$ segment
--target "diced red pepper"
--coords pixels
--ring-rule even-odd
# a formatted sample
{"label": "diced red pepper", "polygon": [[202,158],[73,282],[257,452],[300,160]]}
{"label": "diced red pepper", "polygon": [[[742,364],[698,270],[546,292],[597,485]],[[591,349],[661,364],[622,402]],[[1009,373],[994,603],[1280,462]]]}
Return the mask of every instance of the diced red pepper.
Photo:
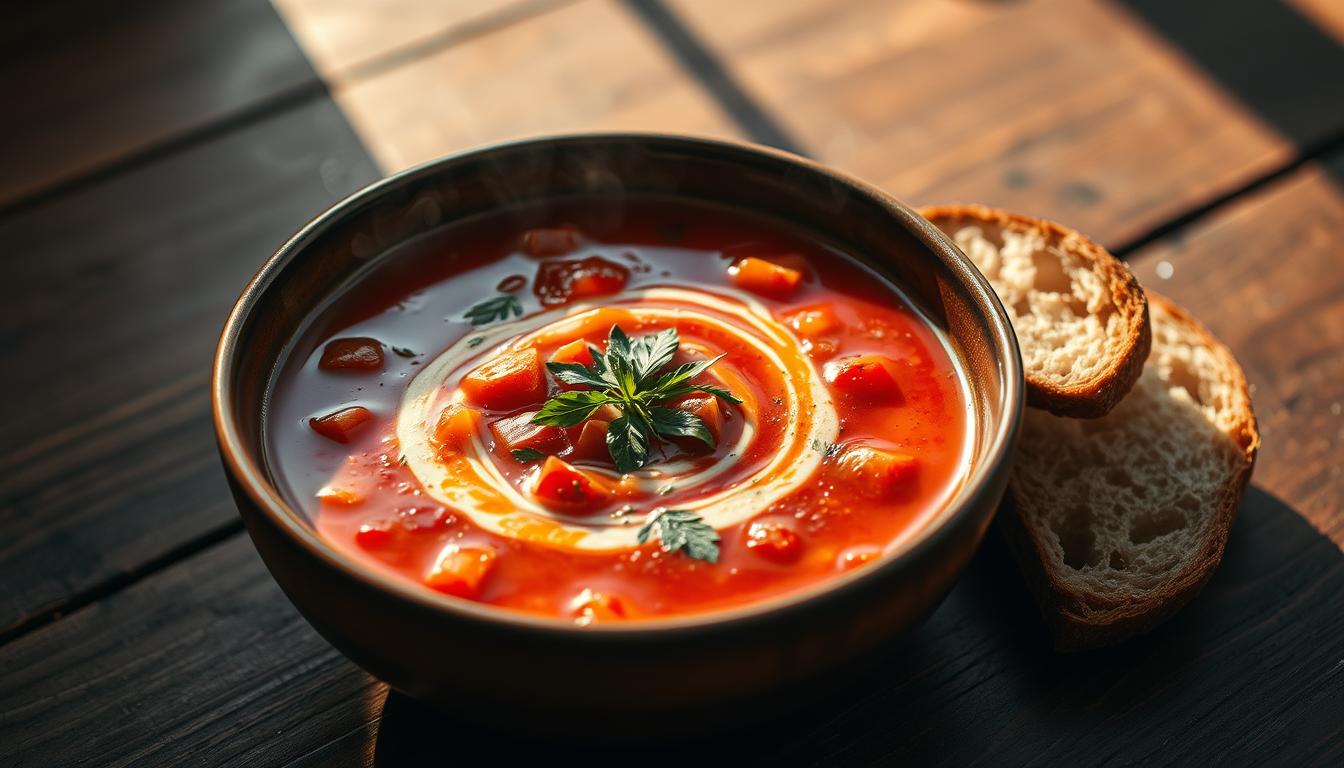
{"label": "diced red pepper", "polygon": [[835,332],[841,327],[841,323],[834,310],[829,305],[819,304],[796,310],[788,315],[788,323],[800,337],[810,340],[815,340]]}
{"label": "diced red pepper", "polygon": [[895,362],[883,355],[867,354],[846,358],[826,365],[827,380],[841,393],[870,402],[898,402],[903,398],[898,384],[899,370]]}
{"label": "diced red pepper", "polygon": [[493,569],[497,553],[493,549],[472,547],[456,548],[451,546],[442,553],[437,561],[424,578],[424,584],[442,593],[468,599],[478,599],[482,593],[483,583]]}
{"label": "diced red pepper", "polygon": [[537,257],[559,256],[569,253],[578,248],[580,242],[579,233],[571,227],[551,227],[549,228],[535,228],[524,233],[522,240],[523,251],[530,256]]}
{"label": "diced red pepper", "polygon": [[533,493],[541,503],[577,515],[596,513],[611,500],[611,492],[590,476],[554,456],[549,456],[542,468],[534,486]]}
{"label": "diced red pepper", "polygon": [[441,449],[460,452],[464,449],[476,431],[479,420],[479,413],[459,403],[449,403],[441,412],[433,433],[434,439]]}
{"label": "diced red pepper", "polygon": [[575,363],[586,366],[591,366],[594,362],[587,342],[583,339],[576,339],[558,348],[550,357],[550,362],[561,363]]}
{"label": "diced red pepper", "polygon": [[587,588],[584,588],[570,603],[571,614],[579,625],[585,626],[596,621],[602,622],[627,619],[630,614],[625,602],[620,596],[610,595]]}
{"label": "diced red pepper", "polygon": [[785,565],[796,562],[802,554],[803,542],[797,533],[787,523],[777,520],[757,520],[749,525],[746,534],[746,546],[754,554],[775,563]]}
{"label": "diced red pepper", "polygon": [[528,347],[503,354],[487,361],[466,375],[461,382],[461,388],[472,403],[494,410],[511,410],[539,403],[545,398],[547,391],[543,368],[536,349]]}
{"label": "diced red pepper", "polygon": [[802,271],[756,257],[747,257],[737,262],[729,268],[729,274],[735,285],[751,292],[774,298],[785,298],[794,293],[803,279]]}
{"label": "diced red pepper", "polygon": [[893,500],[907,494],[911,491],[919,469],[918,459],[910,455],[862,445],[854,445],[844,449],[836,463],[840,470],[839,475],[863,497],[879,500]]}
{"label": "diced red pepper", "polygon": [[373,418],[373,414],[366,408],[362,406],[351,406],[323,416],[310,418],[309,425],[317,433],[327,438],[342,444],[349,443],[353,432]]}
{"label": "diced red pepper", "polygon": [[335,338],[325,346],[318,365],[322,370],[339,371],[368,371],[381,370],[384,365],[384,356],[381,343],[374,339],[366,337]]}
{"label": "diced red pepper", "polygon": [[629,268],[594,255],[580,260],[550,261],[543,262],[539,267],[533,290],[542,305],[549,307],[562,305],[581,298],[617,293],[625,287],[630,275]]}
{"label": "diced red pepper", "polygon": [[610,455],[606,442],[606,438],[609,421],[594,419],[590,419],[584,422],[577,438],[573,443],[573,449],[567,457],[572,461],[582,460],[597,462],[611,462]]}
{"label": "diced red pepper", "polygon": [[564,450],[568,443],[564,429],[555,426],[535,424],[531,421],[536,412],[531,411],[501,419],[490,424],[490,429],[500,447],[509,451],[524,449],[531,449],[550,454]]}

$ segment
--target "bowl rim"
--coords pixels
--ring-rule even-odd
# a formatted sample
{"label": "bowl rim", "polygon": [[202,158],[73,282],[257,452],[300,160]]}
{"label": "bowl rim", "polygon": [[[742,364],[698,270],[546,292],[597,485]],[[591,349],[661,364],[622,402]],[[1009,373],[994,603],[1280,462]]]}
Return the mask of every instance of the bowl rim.
{"label": "bowl rim", "polygon": [[[653,132],[585,132],[536,136],[475,146],[430,160],[361,187],[313,217],[275,251],[248,282],[228,314],[217,345],[211,375],[212,412],[217,441],[226,470],[267,520],[316,559],[373,589],[428,611],[446,613],[456,619],[559,637],[649,638],[736,628],[778,619],[789,613],[811,609],[897,571],[915,561],[919,552],[937,549],[959,527],[955,523],[982,505],[997,472],[1007,471],[1025,407],[1025,384],[1019,346],[1005,309],[983,275],[941,231],[890,194],[866,182],[812,160],[785,151],[743,141]],[[512,610],[426,590],[405,579],[378,572],[345,555],[324,540],[268,479],[260,458],[252,455],[237,426],[239,419],[255,417],[235,411],[230,394],[242,328],[277,275],[325,231],[381,195],[438,173],[476,155],[598,143],[626,146],[642,143],[669,149],[704,150],[769,160],[825,176],[876,202],[962,280],[986,321],[993,347],[998,348],[1006,405],[995,425],[988,449],[970,466],[959,491],[936,518],[894,552],[886,553],[874,566],[843,573],[791,591],[738,606],[628,622],[583,626],[558,618]]]}

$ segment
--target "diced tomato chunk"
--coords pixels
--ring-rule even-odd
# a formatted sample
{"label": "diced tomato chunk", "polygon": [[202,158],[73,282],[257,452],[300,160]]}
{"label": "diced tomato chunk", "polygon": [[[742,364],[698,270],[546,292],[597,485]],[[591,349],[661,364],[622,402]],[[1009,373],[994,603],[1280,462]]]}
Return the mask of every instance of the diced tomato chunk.
{"label": "diced tomato chunk", "polygon": [[356,544],[367,550],[377,550],[384,549],[392,543],[395,537],[391,524],[387,521],[378,521],[380,522],[362,524],[355,535]]}
{"label": "diced tomato chunk", "polygon": [[814,340],[833,333],[841,327],[841,322],[832,308],[827,305],[819,304],[796,310],[788,315],[788,323],[803,339]]}
{"label": "diced tomato chunk", "polygon": [[558,348],[550,357],[550,362],[561,363],[575,363],[585,366],[592,366],[593,360],[588,344],[585,339],[576,339]]}
{"label": "diced tomato chunk", "polygon": [[571,614],[579,625],[586,626],[596,621],[606,621],[621,620],[629,617],[629,610],[621,597],[596,591],[586,587],[570,603]]}
{"label": "diced tomato chunk", "polygon": [[542,468],[534,486],[533,493],[543,504],[562,509],[571,514],[589,514],[598,512],[610,500],[611,492],[590,476],[554,456],[549,456]]}
{"label": "diced tomato chunk", "polygon": [[623,265],[595,256],[591,256],[580,260],[547,261],[540,264],[533,289],[541,304],[548,307],[559,306],[580,298],[617,293],[625,287],[631,271]]}
{"label": "diced tomato chunk", "polygon": [[896,362],[882,355],[867,354],[850,357],[827,364],[826,375],[829,382],[841,393],[870,402],[896,402],[902,399],[901,391],[898,382],[899,373]]}
{"label": "diced tomato chunk", "polygon": [[756,257],[747,257],[737,262],[729,268],[730,277],[739,288],[770,297],[777,298],[784,298],[795,292],[804,277],[802,271]]}
{"label": "diced tomato chunk", "polygon": [[340,506],[354,506],[363,502],[363,497],[355,491],[345,488],[329,486],[323,486],[316,494],[317,498],[324,503]]}
{"label": "diced tomato chunk", "polygon": [[581,430],[573,445],[573,449],[569,456],[570,460],[578,460],[611,462],[610,455],[606,442],[606,438],[609,421],[597,419],[589,419],[583,423]]}
{"label": "diced tomato chunk", "polygon": [[551,227],[549,228],[535,228],[524,233],[522,240],[522,246],[525,253],[534,257],[542,257],[563,255],[571,252],[579,247],[579,233],[571,227]]}
{"label": "diced tomato chunk", "polygon": [[460,548],[450,545],[439,557],[437,561],[424,578],[424,584],[442,593],[469,599],[478,599],[482,592],[483,583],[493,568],[496,557],[495,551],[489,548],[467,547]]}
{"label": "diced tomato chunk", "polygon": [[[669,404],[669,407],[698,416],[705,424],[716,446],[722,433],[724,416],[719,399],[713,395],[703,394],[692,394],[683,397]],[[709,450],[709,446],[695,438],[673,438],[674,442],[689,450]]]}
{"label": "diced tomato chunk", "polygon": [[919,465],[918,459],[909,455],[862,445],[854,445],[844,449],[837,462],[841,476],[863,497],[880,500],[893,500],[912,492]]}
{"label": "diced tomato chunk", "polygon": [[777,520],[757,520],[749,525],[746,534],[746,546],[752,553],[777,564],[790,564],[798,560],[803,550],[803,542],[795,530],[787,523]]}
{"label": "diced tomato chunk", "polygon": [[485,362],[462,379],[461,388],[472,403],[494,410],[510,410],[537,403],[544,399],[547,393],[544,371],[536,349],[529,347],[508,352]]}
{"label": "diced tomato chunk", "polygon": [[366,337],[336,338],[325,345],[318,367],[325,370],[340,371],[345,370],[364,371],[381,370],[384,365],[384,356],[381,343],[374,339]]}
{"label": "diced tomato chunk", "polygon": [[441,412],[434,429],[433,436],[440,448],[460,453],[475,434],[479,420],[479,413],[459,403],[449,403]]}
{"label": "diced tomato chunk", "polygon": [[567,446],[567,435],[563,429],[555,426],[534,424],[532,420],[536,412],[530,411],[513,416],[501,419],[490,424],[490,429],[500,447],[509,451],[524,449],[530,449],[548,453],[563,451]]}
{"label": "diced tomato chunk", "polygon": [[373,414],[366,408],[362,406],[351,406],[320,417],[313,417],[309,419],[309,425],[317,433],[336,442],[344,444],[349,442],[354,431],[373,418]]}

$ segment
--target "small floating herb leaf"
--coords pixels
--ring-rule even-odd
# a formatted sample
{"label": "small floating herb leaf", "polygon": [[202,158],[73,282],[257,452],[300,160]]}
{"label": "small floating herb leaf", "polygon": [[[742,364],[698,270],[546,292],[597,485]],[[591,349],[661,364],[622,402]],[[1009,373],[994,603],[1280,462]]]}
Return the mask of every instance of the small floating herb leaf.
{"label": "small floating herb leaf", "polygon": [[519,298],[512,294],[503,294],[486,300],[475,305],[464,314],[464,318],[470,319],[473,325],[481,325],[500,320],[507,320],[510,316],[517,317],[522,315],[522,307]]}
{"label": "small floating herb leaf", "polygon": [[720,538],[716,530],[695,513],[685,510],[664,510],[654,513],[637,533],[637,542],[644,545],[652,534],[656,534],[661,549],[667,552],[683,551],[689,557],[711,563],[716,563],[720,553],[719,543]]}
{"label": "small floating herb leaf", "polygon": [[538,450],[531,448],[512,449],[510,452],[514,459],[522,463],[528,463],[545,458],[546,454]]}

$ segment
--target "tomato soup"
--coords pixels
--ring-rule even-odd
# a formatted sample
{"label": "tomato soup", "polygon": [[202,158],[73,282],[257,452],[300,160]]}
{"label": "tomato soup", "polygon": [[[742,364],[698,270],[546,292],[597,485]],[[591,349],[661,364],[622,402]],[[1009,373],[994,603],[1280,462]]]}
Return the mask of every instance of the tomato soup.
{"label": "tomato soup", "polygon": [[587,625],[724,609],[788,593],[872,564],[929,525],[951,498],[966,474],[969,418],[964,381],[943,338],[890,281],[849,254],[786,223],[723,209],[667,201],[579,200],[535,210],[506,211],[459,223],[385,254],[313,319],[280,372],[266,418],[270,463],[284,489],[334,547],[361,563],[430,591]]}

